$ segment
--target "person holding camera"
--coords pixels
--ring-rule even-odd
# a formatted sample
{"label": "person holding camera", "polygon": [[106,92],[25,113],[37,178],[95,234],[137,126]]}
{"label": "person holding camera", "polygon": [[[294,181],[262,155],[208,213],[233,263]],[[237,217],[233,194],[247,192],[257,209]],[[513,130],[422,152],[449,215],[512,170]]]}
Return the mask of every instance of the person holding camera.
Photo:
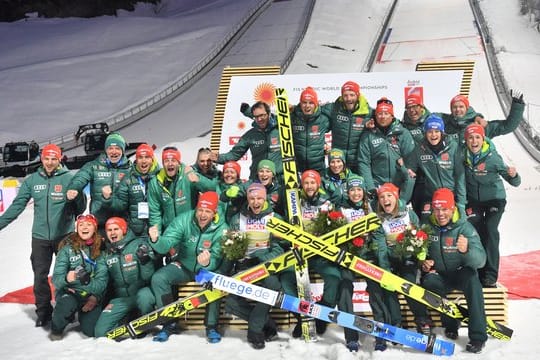
{"label": "person holding camera", "polygon": [[81,330],[86,336],[93,337],[95,324],[101,311],[100,301],[103,297],[107,284],[107,272],[104,260],[101,254],[102,237],[97,232],[98,222],[94,215],[78,215],[76,222],[76,230],[61,241],[59,245],[59,251],[55,262],[52,280],[56,291],[55,295],[56,303],[52,315],[51,330],[49,337],[52,341],[61,340],[65,329],[74,318],[77,312]]}
{"label": "person holding camera", "polygon": [[110,217],[105,224],[105,229],[108,242],[106,251],[103,255],[109,277],[112,294],[112,298],[104,308],[99,317],[95,326],[95,337],[101,337],[106,336],[107,332],[115,328],[127,317],[149,313],[154,309],[155,299],[149,287],[150,280],[155,271],[153,250],[149,245],[146,237],[137,237],[128,227],[125,219],[118,217]]}

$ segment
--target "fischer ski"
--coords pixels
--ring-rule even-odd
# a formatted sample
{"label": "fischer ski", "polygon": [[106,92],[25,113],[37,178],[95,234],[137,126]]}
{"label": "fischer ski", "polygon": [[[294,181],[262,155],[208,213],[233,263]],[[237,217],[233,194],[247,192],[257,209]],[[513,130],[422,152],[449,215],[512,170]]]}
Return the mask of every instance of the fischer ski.
{"label": "fischer ski", "polygon": [[[187,297],[180,299],[133,320],[126,324],[117,327],[107,333],[107,338],[119,341],[129,337],[135,338],[139,334],[147,331],[170,320],[179,318],[188,312],[221,298],[227,295],[219,291],[213,291],[204,289],[194,293]],[[279,256],[234,275],[234,278],[250,283],[258,281],[292,266],[296,263],[297,259],[291,250]],[[371,214],[324,235],[320,238],[329,243],[338,245],[350,240],[361,235],[376,229],[380,226],[380,221],[375,214]],[[312,251],[304,250],[304,259],[307,259],[315,255]]]}
{"label": "fischer ski", "polygon": [[245,282],[220,274],[215,273],[202,269],[196,276],[196,281],[206,286],[283,309],[352,329],[366,334],[397,343],[428,353],[441,356],[451,356],[454,352],[455,343],[439,339],[434,335],[426,335],[369,319],[312,302],[302,300],[296,297]]}
{"label": "fischer ski", "polygon": [[[380,283],[382,287],[390,291],[396,291],[453,318],[458,319],[463,322],[468,322],[469,314],[466,308],[404,279],[369,262],[355,256],[350,253],[324,241],[287,223],[276,218],[271,218],[267,223],[267,227],[273,234],[312,251],[321,256],[361,275]],[[514,330],[494,321],[488,317],[487,320],[487,333],[496,338],[502,340],[510,340]]]}
{"label": "fischer ski", "polygon": [[[285,195],[287,207],[287,215],[289,223],[303,229],[300,199],[300,186],[295,158],[292,128],[287,94],[284,88],[276,88],[275,92],[277,108],[276,114],[279,133],[285,191]],[[296,281],[298,297],[303,300],[311,301],[311,290],[308,265],[303,256],[303,249],[298,247],[293,247],[292,251],[298,259],[295,268]],[[302,315],[300,318],[302,329],[302,335],[306,342],[317,340],[317,335],[315,329],[315,324],[313,318],[308,318]]]}

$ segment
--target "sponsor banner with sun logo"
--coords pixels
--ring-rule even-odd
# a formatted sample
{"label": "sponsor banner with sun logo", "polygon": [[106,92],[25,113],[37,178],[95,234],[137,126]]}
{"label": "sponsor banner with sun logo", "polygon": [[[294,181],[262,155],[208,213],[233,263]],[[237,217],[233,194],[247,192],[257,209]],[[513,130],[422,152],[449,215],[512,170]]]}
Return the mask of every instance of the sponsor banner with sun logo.
{"label": "sponsor banner with sun logo", "polygon": [[[275,89],[278,87],[286,89],[290,103],[294,105],[299,103],[300,93],[308,86],[314,87],[320,104],[334,102],[341,94],[341,86],[348,81],[353,81],[359,84],[361,93],[373,108],[379,98],[386,97],[393,101],[395,117],[402,118],[405,107],[405,98],[412,93],[419,96],[428,109],[433,112],[449,112],[449,102],[451,98],[460,92],[463,70],[446,71],[406,72],[378,73],[340,73],[318,74],[270,75],[252,76],[233,76],[230,81],[222,126],[211,131],[221,133],[219,149],[220,153],[228,152],[238,141],[242,135],[252,127],[253,120],[243,115],[239,110],[242,103],[247,103],[251,105],[258,101],[268,102],[273,111],[275,107]],[[242,167],[242,178],[248,178],[251,159],[249,152],[239,161]],[[331,135],[326,138],[331,142]]]}

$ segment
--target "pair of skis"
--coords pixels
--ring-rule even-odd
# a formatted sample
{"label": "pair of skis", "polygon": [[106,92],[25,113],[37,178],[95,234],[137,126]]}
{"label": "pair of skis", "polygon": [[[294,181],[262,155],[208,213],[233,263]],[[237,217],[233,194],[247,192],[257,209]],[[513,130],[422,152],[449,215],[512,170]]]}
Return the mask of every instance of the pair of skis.
{"label": "pair of skis", "polygon": [[[135,338],[138,334],[149,331],[155,327],[171,320],[177,319],[192,310],[203,306],[219,299],[227,295],[220,291],[203,289],[189,296],[173,302],[142,316],[127,323],[119,326],[107,333],[107,338],[119,341],[129,337]],[[297,258],[292,251],[288,251],[283,254],[275,258],[262,263],[235,275],[234,278],[250,283],[259,281],[271,275],[279,272],[296,264]],[[339,245],[364,234],[376,230],[380,225],[380,221],[375,214],[371,214],[353,222],[322,236],[321,239],[331,244]],[[312,251],[305,250],[303,254],[304,261],[315,255]]]}
{"label": "pair of skis", "polygon": [[[396,291],[430,307],[441,313],[467,323],[469,319],[468,309],[441,296],[427,290],[392,273],[381,268],[319,238],[276,218],[271,218],[267,223],[267,227],[271,233],[317,254],[356,273],[380,283],[382,287],[390,291]],[[487,317],[487,333],[501,340],[510,340],[513,330]]]}
{"label": "pair of skis", "polygon": [[437,355],[451,356],[454,352],[454,343],[440,339],[433,335],[429,336],[365,318],[312,302],[306,301],[290,295],[248,283],[223,275],[204,270],[200,270],[196,277],[196,281],[206,286],[239,296],[293,312],[352,329],[359,332],[410,347],[417,350]]}
{"label": "pair of skis", "polygon": [[[293,135],[287,95],[285,89],[276,87],[275,91],[277,110],[276,108],[277,123],[279,132],[281,156],[283,167],[283,172],[288,222],[303,230],[300,196],[300,183],[299,183],[295,157]],[[302,254],[303,248],[294,247],[293,252],[297,258],[295,269],[297,291],[299,299],[311,301],[311,289],[308,265]],[[299,321],[301,321],[302,335],[306,342],[317,340],[314,321],[313,317],[307,317],[302,314]]]}

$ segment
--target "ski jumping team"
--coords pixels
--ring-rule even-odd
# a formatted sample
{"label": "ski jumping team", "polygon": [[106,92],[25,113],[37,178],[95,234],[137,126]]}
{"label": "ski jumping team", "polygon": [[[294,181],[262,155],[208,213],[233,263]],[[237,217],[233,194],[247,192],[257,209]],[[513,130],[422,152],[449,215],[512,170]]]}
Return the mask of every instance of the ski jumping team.
{"label": "ski jumping team", "polygon": [[[118,133],[109,134],[102,154],[72,175],[61,163],[62,150],[54,144],[45,145],[41,154],[42,167],[24,180],[13,203],[0,218],[0,230],[16,219],[32,198],[34,202],[31,257],[38,327],[50,326],[50,340],[61,340],[66,327],[77,318],[82,332],[89,337],[102,337],[119,325],[174,301],[182,284],[193,280],[199,268],[231,275],[277,256],[292,247],[289,242],[273,237],[264,226],[272,216],[288,218],[283,186],[283,171],[277,122],[268,104],[259,101],[251,106],[243,103],[239,111],[254,120],[252,126],[226,154],[201,147],[192,166],[183,163],[180,150],[174,147],[163,148],[160,166],[150,145],[139,145],[133,164],[125,157],[125,139]],[[354,242],[357,255],[443,296],[454,288],[463,291],[470,312],[467,351],[479,354],[487,339],[482,287],[496,287],[499,267],[499,224],[507,202],[502,178],[512,186],[520,186],[520,177],[515,168],[506,165],[490,139],[514,131],[522,119],[524,108],[523,94],[512,92],[512,105],[507,119],[488,121],[471,107],[466,96],[457,95],[450,100],[450,113],[431,113],[416,94],[406,97],[404,119],[395,118],[391,99],[380,98],[373,109],[354,80],[345,82],[335,102],[320,105],[315,89],[306,86],[297,105],[290,108],[296,161],[299,177],[304,230],[316,229],[324,213],[339,212],[348,223],[374,211],[383,223],[377,230]],[[248,321],[247,341],[254,349],[261,349],[278,334],[276,324],[269,314],[271,306],[231,295],[225,298],[225,311]],[[320,274],[325,283],[320,304],[352,312],[353,273],[319,257],[309,259],[310,270]],[[383,289],[377,282],[366,280],[374,320],[401,326],[401,313],[396,294]],[[296,279],[292,268],[258,282],[262,286],[296,295]],[[206,306],[205,324],[208,343],[218,343],[223,335],[219,326],[220,300]],[[424,305],[407,298],[418,332],[428,335],[434,326]],[[426,234],[424,251],[404,251],[403,241],[422,230]],[[223,253],[222,244],[231,233],[246,242],[240,253]],[[442,315],[445,337],[458,339],[459,321]],[[170,335],[179,332],[177,322],[165,323],[153,339],[166,342]],[[345,328],[345,344],[350,351],[361,350],[357,332]],[[242,179],[239,161],[249,149],[252,158],[249,179]],[[51,305],[51,290],[47,279],[54,253],[56,257],[52,280],[55,290],[55,307]],[[299,317],[291,335],[297,339],[303,335]],[[328,323],[316,320],[316,333],[322,336]],[[375,351],[385,351],[386,340],[375,339]],[[88,185],[90,193],[89,212],[83,190]],[[325,134],[332,132],[332,148],[325,142]]]}

